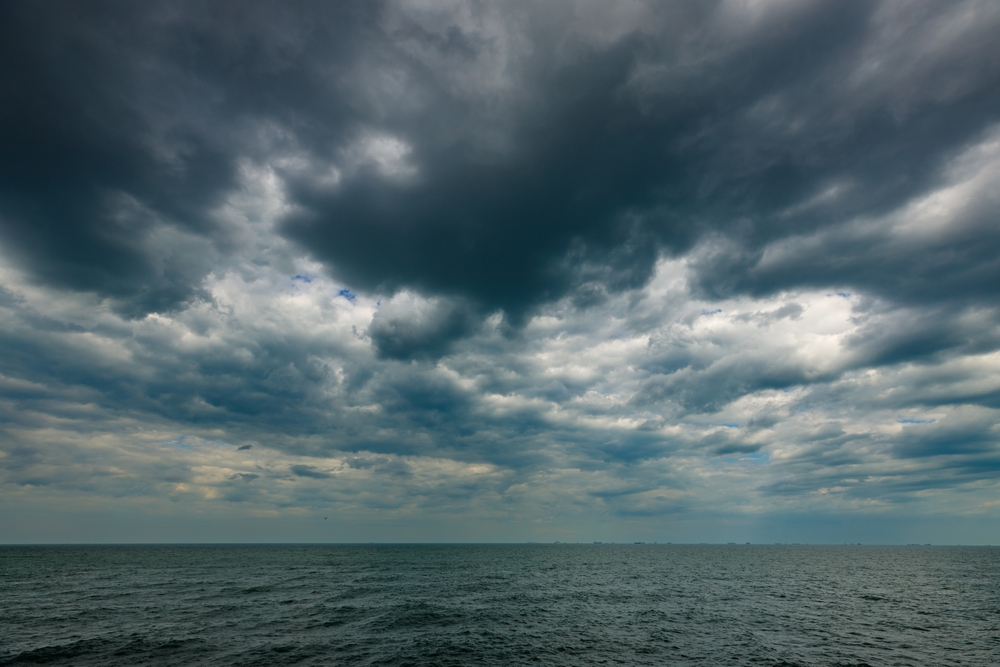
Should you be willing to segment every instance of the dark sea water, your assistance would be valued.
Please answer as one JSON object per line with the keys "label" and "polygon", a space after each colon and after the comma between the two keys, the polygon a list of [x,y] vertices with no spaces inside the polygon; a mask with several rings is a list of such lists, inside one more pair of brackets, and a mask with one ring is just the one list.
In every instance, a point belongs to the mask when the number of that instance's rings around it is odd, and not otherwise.
{"label": "dark sea water", "polygon": [[535,545],[381,546],[170,546],[0,547],[0,665],[524,665],[1000,665],[1000,549],[949,547],[591,545]]}

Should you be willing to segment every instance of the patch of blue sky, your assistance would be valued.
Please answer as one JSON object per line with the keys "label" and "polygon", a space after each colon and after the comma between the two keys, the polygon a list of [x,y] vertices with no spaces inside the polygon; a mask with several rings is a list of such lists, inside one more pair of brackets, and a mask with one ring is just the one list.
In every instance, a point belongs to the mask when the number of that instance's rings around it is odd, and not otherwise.
{"label": "patch of blue sky", "polygon": [[181,449],[190,449],[195,446],[222,446],[229,447],[230,443],[218,439],[208,440],[204,440],[196,436],[182,435],[174,439],[166,441],[161,444]]}
{"label": "patch of blue sky", "polygon": [[933,423],[937,420],[933,419],[927,419],[925,420],[909,418],[904,418],[902,419],[898,419],[897,422],[903,424],[928,424]]}
{"label": "patch of blue sky", "polygon": [[344,289],[339,290],[338,295],[339,296],[343,297],[349,301],[353,303],[356,299],[356,295],[347,288],[342,288]]}
{"label": "patch of blue sky", "polygon": [[292,277],[292,282],[299,281],[307,283],[311,283],[313,281],[313,277],[306,274],[298,274]]}
{"label": "patch of blue sky", "polygon": [[701,312],[702,315],[711,315],[718,314],[723,312],[721,308],[717,308],[719,309],[711,310],[707,310],[703,309]]}
{"label": "patch of blue sky", "polygon": [[763,452],[753,452],[734,456],[724,457],[712,460],[712,463],[717,465],[720,464],[747,463],[754,465],[761,465],[769,463],[770,454]]}
{"label": "patch of blue sky", "polygon": [[188,439],[188,435],[182,435],[174,439],[165,442],[162,444],[169,446],[175,447],[181,449],[189,449],[192,447],[192,443]]}

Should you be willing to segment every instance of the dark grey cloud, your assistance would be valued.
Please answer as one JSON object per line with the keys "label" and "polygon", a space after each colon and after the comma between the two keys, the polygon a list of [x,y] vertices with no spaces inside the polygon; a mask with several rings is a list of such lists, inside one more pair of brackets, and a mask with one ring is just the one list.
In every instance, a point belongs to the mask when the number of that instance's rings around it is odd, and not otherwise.
{"label": "dark grey cloud", "polygon": [[[352,17],[360,11],[316,7],[248,6],[159,3],[141,7],[102,1],[83,8],[71,2],[41,7],[25,3],[5,3],[2,11],[2,83],[10,100],[0,115],[0,230],[14,257],[42,280],[71,289],[91,290],[119,301],[123,311],[135,315],[168,310],[199,294],[200,281],[218,259],[206,246],[227,246],[228,239],[212,213],[236,185],[237,161],[256,150],[247,138],[248,121],[269,115],[295,115],[296,96],[308,95],[314,84],[300,75],[311,54],[299,52],[295,35],[308,29],[305,9],[322,12],[312,44],[343,45],[354,32]],[[330,108],[316,105],[309,111],[329,114]],[[189,235],[186,244],[176,241],[178,235]]]}
{"label": "dark grey cloud", "polygon": [[[760,260],[769,244],[891,211],[939,182],[943,165],[999,121],[1000,59],[991,41],[1000,17],[990,3],[918,4],[904,10],[890,3],[814,2],[743,10],[722,2],[691,8],[647,7],[608,38],[586,23],[586,7],[527,3],[511,15],[485,4],[464,24],[446,12],[416,12],[378,2],[332,7],[308,3],[92,5],[5,5],[5,104],[0,209],[4,238],[28,268],[44,280],[117,298],[130,314],[169,309],[196,295],[217,254],[158,242],[158,229],[181,230],[226,254],[226,234],[211,214],[234,188],[241,159],[275,165],[296,208],[283,228],[340,277],[358,288],[462,296],[518,322],[528,309],[576,290],[583,302],[648,281],[658,254],[684,252],[710,231],[727,240],[696,265],[695,282],[710,294],[755,293],[836,283],[915,301],[974,296],[995,299],[994,207],[979,208],[979,224],[930,249],[832,233],[818,257],[806,250],[762,269]],[[372,330],[383,356],[438,352],[442,344],[386,320]],[[472,329],[452,321],[439,332],[443,341]]]}
{"label": "dark grey cloud", "polygon": [[449,348],[449,344],[456,339],[467,337],[478,325],[478,318],[475,309],[466,304],[441,300],[431,306],[417,309],[413,304],[391,303],[377,311],[367,332],[378,355],[383,358],[405,360],[442,356]]}
{"label": "dark grey cloud", "polygon": [[312,478],[317,479],[327,479],[333,476],[332,475],[318,469],[314,466],[300,464],[292,466],[290,470],[295,476]]}
{"label": "dark grey cloud", "polygon": [[[553,31],[552,23],[536,19],[527,30],[532,52],[509,74],[524,104],[506,118],[503,152],[482,144],[484,109],[422,67],[442,42],[425,40],[406,48],[410,33],[400,36],[391,49],[406,92],[422,100],[417,112],[389,113],[381,125],[411,148],[406,159],[416,173],[411,179],[386,177],[374,169],[362,170],[325,196],[298,193],[304,212],[289,219],[289,232],[352,281],[370,288],[410,286],[429,292],[458,293],[504,309],[516,319],[524,309],[577,288],[585,295],[634,287],[648,279],[657,254],[683,252],[707,232],[723,233],[732,248],[714,264],[696,265],[696,282],[710,293],[757,292],[838,283],[912,299],[939,299],[991,288],[992,242],[974,234],[951,240],[928,257],[922,248],[872,246],[871,239],[823,244],[821,260],[799,252],[786,274],[754,281],[756,260],[774,241],[836,226],[857,216],[891,211],[940,181],[943,165],[997,123],[999,66],[996,56],[981,59],[997,14],[983,6],[982,24],[933,53],[915,38],[903,43],[886,38],[893,8],[876,4],[815,3],[764,10],[751,26],[726,24],[721,5],[695,14],[653,13],[614,42],[594,44]],[[918,11],[913,33],[930,35],[969,7]],[[914,59],[926,61],[926,72],[906,66],[907,89],[890,68]],[[470,60],[470,51],[433,54],[446,62]],[[929,289],[930,276],[948,272],[952,284]],[[879,73],[859,82],[874,60],[885,62]],[[912,274],[904,268],[918,261],[924,268]],[[487,60],[486,45],[476,55]]]}

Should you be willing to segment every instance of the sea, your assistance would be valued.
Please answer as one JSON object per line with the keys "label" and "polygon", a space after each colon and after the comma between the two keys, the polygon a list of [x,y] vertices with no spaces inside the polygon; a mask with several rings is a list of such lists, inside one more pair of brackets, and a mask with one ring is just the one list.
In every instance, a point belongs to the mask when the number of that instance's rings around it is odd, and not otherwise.
{"label": "sea", "polygon": [[525,545],[268,545],[0,546],[0,665],[138,666],[143,665],[387,665],[391,666],[508,665],[591,665],[916,666],[1000,664],[1000,548],[911,546],[529,544]]}

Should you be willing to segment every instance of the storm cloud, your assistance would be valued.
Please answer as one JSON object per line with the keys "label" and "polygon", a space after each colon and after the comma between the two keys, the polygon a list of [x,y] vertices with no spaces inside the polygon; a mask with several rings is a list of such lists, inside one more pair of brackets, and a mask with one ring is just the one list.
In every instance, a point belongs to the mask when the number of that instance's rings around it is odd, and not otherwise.
{"label": "storm cloud", "polygon": [[[653,538],[721,539],[731,525],[802,525],[801,517],[832,515],[870,526],[926,515],[984,522],[996,517],[1000,395],[1000,199],[1000,8],[993,2],[478,3],[5,3],[0,18],[0,237],[0,492],[18,508],[10,540],[59,539],[30,528],[32,512],[77,505],[101,511],[184,517],[299,517],[294,539],[485,539],[547,537],[588,539],[603,531]],[[335,509],[343,533],[314,536],[305,517]],[[218,534],[194,527],[184,540]]]}

